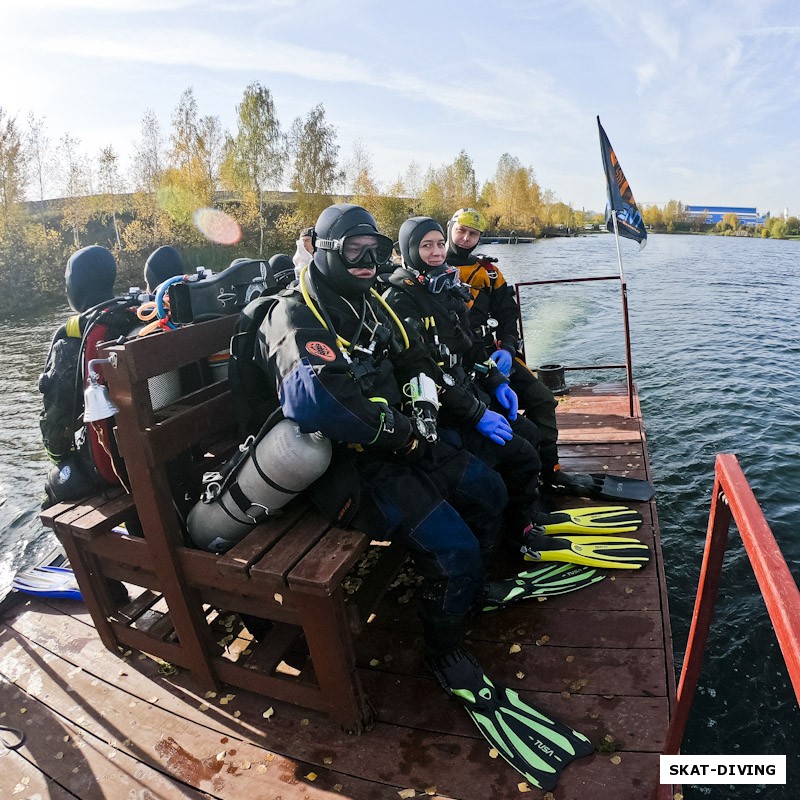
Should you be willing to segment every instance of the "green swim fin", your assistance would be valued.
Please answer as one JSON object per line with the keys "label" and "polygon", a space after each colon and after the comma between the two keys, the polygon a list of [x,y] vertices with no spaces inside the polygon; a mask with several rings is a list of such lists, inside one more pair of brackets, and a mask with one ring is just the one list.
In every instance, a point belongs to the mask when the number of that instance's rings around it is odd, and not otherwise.
{"label": "green swim fin", "polygon": [[575,473],[556,470],[543,483],[543,489],[552,493],[602,499],[621,500],[645,502],[650,500],[655,493],[655,489],[649,481],[602,473]]}
{"label": "green swim fin", "polygon": [[566,509],[550,512],[542,512],[536,515],[536,524],[544,528],[546,533],[551,535],[585,533],[591,534],[602,533],[614,534],[635,532],[641,525],[643,520],[640,513],[624,506],[606,506]]}
{"label": "green swim fin", "polygon": [[462,649],[441,659],[432,667],[436,678],[447,691],[461,702],[485,738],[511,766],[515,768],[531,786],[547,791],[554,790],[561,772],[571,760],[593,754],[594,747],[588,738],[545,713],[522,701],[517,692],[495,684],[488,678],[472,656]]}
{"label": "green swim fin", "polygon": [[549,536],[536,527],[524,535],[524,543],[521,549],[526,561],[559,561],[599,568],[638,569],[648,563],[651,551],[647,545],[635,539],[599,535]]}
{"label": "green swim fin", "polygon": [[539,597],[550,597],[575,591],[603,580],[605,576],[590,567],[565,563],[552,563],[538,565],[529,571],[522,572],[513,578],[487,582],[482,603],[482,611],[492,611],[522,600]]}

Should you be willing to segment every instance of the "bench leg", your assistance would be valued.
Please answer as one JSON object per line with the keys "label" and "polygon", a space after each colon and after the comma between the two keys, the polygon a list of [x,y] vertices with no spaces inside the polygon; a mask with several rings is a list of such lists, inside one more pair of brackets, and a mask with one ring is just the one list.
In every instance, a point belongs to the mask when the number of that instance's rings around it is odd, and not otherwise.
{"label": "bench leg", "polygon": [[61,530],[56,523],[55,531],[64,549],[79,586],[84,603],[91,616],[100,639],[108,650],[119,655],[119,644],[108,619],[116,608],[110,596],[98,559],[74,541],[70,532]]}
{"label": "bench leg", "polygon": [[333,595],[313,595],[297,591],[295,595],[301,622],[316,676],[331,719],[349,733],[359,734],[370,727],[372,720],[372,713],[356,670],[352,635],[346,615],[343,592],[339,587]]}

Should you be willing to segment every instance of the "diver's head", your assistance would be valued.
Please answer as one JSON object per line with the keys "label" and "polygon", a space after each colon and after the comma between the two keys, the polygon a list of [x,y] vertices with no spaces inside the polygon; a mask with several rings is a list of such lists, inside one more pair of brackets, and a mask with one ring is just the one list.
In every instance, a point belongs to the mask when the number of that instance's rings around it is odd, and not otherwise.
{"label": "diver's head", "polygon": [[467,258],[480,241],[480,236],[487,228],[486,218],[482,213],[472,208],[461,208],[456,211],[448,222],[447,230],[448,236],[448,251],[457,257],[462,259]]}
{"label": "diver's head", "polygon": [[307,227],[300,232],[299,239],[305,248],[309,253],[313,254],[314,250],[314,236],[315,232],[313,227]]}
{"label": "diver's head", "polygon": [[399,244],[405,265],[418,271],[421,275],[421,282],[433,295],[456,288],[460,285],[459,271],[457,267],[448,265],[446,261],[447,249],[444,232],[439,223],[429,217],[414,217],[405,221],[399,230]]}
{"label": "diver's head", "polygon": [[184,274],[185,268],[181,255],[173,246],[165,245],[154,250],[147,259],[144,268],[144,275],[147,292],[152,294],[160,284],[170,278]]}
{"label": "diver's head", "polygon": [[399,230],[398,241],[403,261],[405,265],[422,273],[427,273],[430,269],[442,265],[446,256],[445,237],[441,225],[435,220],[429,217],[417,216],[409,219],[404,222]]}
{"label": "diver's head", "polygon": [[66,293],[71,308],[77,312],[83,312],[101,303],[114,297],[113,289],[117,266],[113,254],[107,248],[97,245],[92,245],[83,248],[72,254],[68,260],[65,272]]}
{"label": "diver's head", "polygon": [[314,227],[315,241],[314,266],[324,282],[342,296],[354,296],[367,293],[375,283],[378,266],[389,260],[392,246],[391,238],[379,234],[374,218],[361,206],[341,203],[330,206],[322,212]]}
{"label": "diver's head", "polygon": [[292,258],[285,254],[275,254],[269,260],[269,264],[272,270],[273,275],[279,287],[284,289],[295,277],[295,270]]}

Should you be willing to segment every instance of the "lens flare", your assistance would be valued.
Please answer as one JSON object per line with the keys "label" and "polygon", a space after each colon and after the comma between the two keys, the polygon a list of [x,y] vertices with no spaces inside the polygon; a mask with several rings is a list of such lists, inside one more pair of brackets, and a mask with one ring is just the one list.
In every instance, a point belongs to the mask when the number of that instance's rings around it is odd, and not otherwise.
{"label": "lens flare", "polygon": [[226,245],[231,245],[240,241],[242,234],[240,226],[230,215],[218,209],[210,208],[200,208],[194,214],[194,222],[196,229],[209,240],[217,244]]}

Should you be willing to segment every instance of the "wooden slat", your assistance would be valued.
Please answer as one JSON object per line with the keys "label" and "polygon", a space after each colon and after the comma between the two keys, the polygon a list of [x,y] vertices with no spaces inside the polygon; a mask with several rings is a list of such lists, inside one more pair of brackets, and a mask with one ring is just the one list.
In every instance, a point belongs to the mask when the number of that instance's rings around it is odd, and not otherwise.
{"label": "wooden slat", "polygon": [[325,534],[331,526],[318,513],[314,512],[305,515],[297,522],[293,528],[282,536],[263,558],[252,566],[250,573],[252,578],[273,583],[278,582],[285,584],[288,574],[295,566],[314,546]]}
{"label": "wooden slat", "polygon": [[252,565],[258,561],[275,543],[289,529],[294,526],[297,522],[308,510],[305,504],[292,503],[282,514],[272,517],[262,524],[257,526],[245,537],[228,551],[218,557],[218,567],[220,574],[224,576],[247,575]]}
{"label": "wooden slat", "polygon": [[304,558],[289,574],[288,581],[290,587],[297,588],[301,587],[316,594],[331,594],[339,585],[345,575],[369,546],[369,538],[363,533],[353,530],[348,531],[338,528],[330,528],[321,540],[315,544]]}

